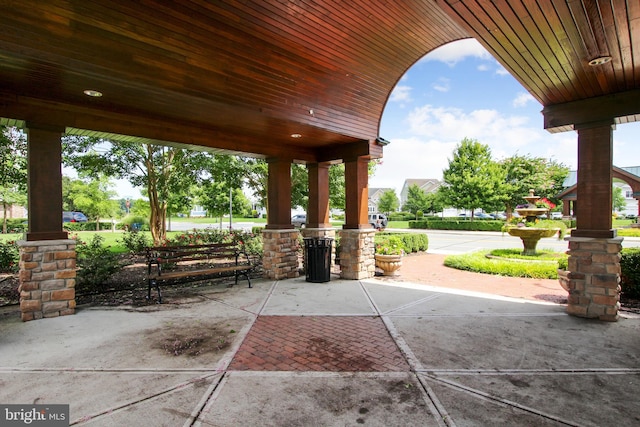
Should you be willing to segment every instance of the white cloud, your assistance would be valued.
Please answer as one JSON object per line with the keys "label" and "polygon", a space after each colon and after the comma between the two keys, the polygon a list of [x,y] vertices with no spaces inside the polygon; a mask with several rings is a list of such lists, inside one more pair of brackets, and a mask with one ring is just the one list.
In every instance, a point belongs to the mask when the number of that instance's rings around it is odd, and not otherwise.
{"label": "white cloud", "polygon": [[484,72],[489,70],[489,66],[485,64],[480,64],[477,68],[478,71]]}
{"label": "white cloud", "polygon": [[535,98],[529,93],[525,92],[521,92],[523,93],[519,93],[513,101],[512,104],[515,107],[522,107],[526,105],[527,103],[532,102],[537,102]]}
{"label": "white cloud", "polygon": [[390,95],[389,100],[391,102],[407,102],[411,100],[411,93],[412,87],[403,85],[397,85],[393,90]]}
{"label": "white cloud", "polygon": [[495,73],[501,76],[510,75],[509,71],[500,64],[498,62],[498,68],[497,68]]}
{"label": "white cloud", "polygon": [[447,44],[432,51],[426,56],[423,59],[423,61],[440,61],[452,66],[468,57],[474,57],[482,59],[490,59],[492,58],[491,54],[474,39],[466,39]]}
{"label": "white cloud", "polygon": [[389,146],[384,147],[384,157],[381,164],[377,167],[374,175],[370,180],[370,186],[378,188],[394,188],[398,196],[406,179],[434,178],[441,179],[443,169],[448,163],[448,159],[453,151],[455,143],[417,137],[412,137],[405,139],[394,139]]}
{"label": "white cloud", "polygon": [[[577,135],[573,132],[550,134],[542,128],[541,123],[532,123],[529,117],[505,114],[495,110],[481,109],[468,112],[458,108],[424,105],[409,112],[404,121],[408,126],[404,126],[400,129],[389,129],[388,133],[391,144],[385,147],[383,162],[378,168],[370,183],[371,187],[390,187],[400,191],[405,179],[416,178],[442,178],[442,170],[447,167],[456,145],[465,137],[478,140],[482,144],[488,145],[494,159],[498,160],[515,155],[529,155],[537,157],[552,158],[575,170],[577,163]],[[407,138],[394,138],[393,133],[410,133]]]}
{"label": "white cloud", "polygon": [[438,81],[432,85],[433,89],[440,92],[448,92],[450,89],[450,80],[447,78],[442,77],[437,80]]}

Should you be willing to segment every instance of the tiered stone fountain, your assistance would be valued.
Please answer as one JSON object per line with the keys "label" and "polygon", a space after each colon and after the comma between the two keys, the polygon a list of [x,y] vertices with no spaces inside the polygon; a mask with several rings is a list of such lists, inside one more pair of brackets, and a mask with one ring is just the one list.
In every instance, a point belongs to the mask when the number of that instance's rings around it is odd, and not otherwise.
{"label": "tiered stone fountain", "polygon": [[525,218],[525,223],[521,226],[512,227],[508,229],[508,233],[513,236],[518,237],[522,240],[524,248],[522,255],[527,255],[531,256],[536,255],[536,248],[538,243],[541,238],[550,237],[557,233],[560,230],[556,228],[538,228],[531,226],[527,226],[526,223],[532,224],[539,215],[547,213],[549,209],[536,207],[536,202],[540,197],[534,195],[534,190],[530,189],[529,196],[523,197],[528,203],[527,208],[517,208],[516,211],[520,216]]}

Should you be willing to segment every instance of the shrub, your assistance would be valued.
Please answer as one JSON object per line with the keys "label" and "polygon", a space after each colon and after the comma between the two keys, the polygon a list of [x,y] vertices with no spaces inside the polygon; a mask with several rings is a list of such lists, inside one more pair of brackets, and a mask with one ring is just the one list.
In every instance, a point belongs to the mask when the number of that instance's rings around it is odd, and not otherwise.
{"label": "shrub", "polygon": [[429,218],[427,217],[420,220],[409,221],[409,228],[416,229],[429,229],[452,230],[483,231],[501,231],[504,224],[504,221],[495,220],[477,219],[472,221],[468,220],[449,219]]}
{"label": "shrub", "polygon": [[261,233],[248,232],[241,230],[227,230],[207,229],[201,230],[196,229],[177,235],[165,242],[166,246],[175,246],[220,243],[235,243],[243,246],[246,252],[251,255],[262,256],[262,244]]}
{"label": "shrub", "polygon": [[78,239],[76,247],[76,260],[78,268],[77,275],[78,286],[79,290],[92,291],[98,290],[112,275],[121,270],[122,266],[118,260],[118,256],[110,251],[108,246],[103,246],[104,238],[97,234],[95,234],[90,242],[86,243]]}
{"label": "shrub", "polygon": [[138,253],[142,253],[149,246],[151,246],[151,239],[143,232],[135,231],[128,231],[128,230],[122,233],[122,239],[117,239],[117,241],[122,243],[130,253],[134,254]]}
{"label": "shrub", "polygon": [[382,232],[376,234],[374,242],[376,249],[379,244],[389,244],[388,238],[392,236],[399,239],[402,250],[406,253],[410,253],[422,251],[426,251],[428,248],[428,237],[426,234],[418,233],[400,233]]}
{"label": "shrub", "polygon": [[622,250],[620,263],[621,269],[621,291],[624,296],[628,298],[640,298],[640,248],[627,248]]}
{"label": "shrub", "polygon": [[491,259],[486,257],[486,250],[469,254],[451,255],[445,258],[444,265],[450,267],[462,270],[477,272],[487,274],[502,275],[514,277],[523,277],[543,279],[557,279],[557,262],[525,262]]}
{"label": "shrub", "polygon": [[18,271],[19,261],[19,250],[16,242],[11,240],[12,241],[0,242],[0,271],[3,272],[14,273]]}
{"label": "shrub", "polygon": [[132,230],[136,229],[139,231],[149,231],[148,218],[142,216],[136,215],[129,215],[122,219],[121,226],[125,229]]}
{"label": "shrub", "polygon": [[7,218],[7,233],[21,233],[26,232],[28,227],[28,223],[26,219],[22,218]]}

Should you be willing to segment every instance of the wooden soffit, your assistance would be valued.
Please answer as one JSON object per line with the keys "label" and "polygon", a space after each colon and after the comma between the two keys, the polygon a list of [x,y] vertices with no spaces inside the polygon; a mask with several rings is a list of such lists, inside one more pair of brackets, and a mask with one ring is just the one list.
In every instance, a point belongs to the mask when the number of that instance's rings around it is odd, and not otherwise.
{"label": "wooden soffit", "polygon": [[[372,158],[381,154],[377,139],[380,119],[391,90],[410,66],[434,49],[452,41],[474,36],[549,111],[560,105],[633,93],[640,88],[640,1],[610,0],[531,1],[525,0],[397,0],[385,2],[366,0],[216,0],[143,1],[117,0],[0,1],[0,116],[4,122],[30,121],[67,127],[71,132],[181,143],[228,152],[267,157],[284,156],[305,162],[328,161],[363,151]],[[628,106],[620,113],[610,104],[600,103],[599,117],[615,115],[617,120],[637,120],[637,103],[629,98]],[[588,65],[595,57],[609,57],[611,61],[596,67]],[[101,92],[103,97],[93,98],[82,93],[88,89]],[[572,125],[553,125],[548,128],[562,131]]]}

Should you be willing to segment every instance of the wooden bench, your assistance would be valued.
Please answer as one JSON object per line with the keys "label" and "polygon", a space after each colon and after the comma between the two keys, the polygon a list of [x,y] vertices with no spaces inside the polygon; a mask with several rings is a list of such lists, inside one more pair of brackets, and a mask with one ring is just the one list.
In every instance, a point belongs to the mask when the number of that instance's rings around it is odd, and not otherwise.
{"label": "wooden bench", "polygon": [[236,286],[240,275],[247,279],[250,288],[252,287],[249,275],[254,267],[248,254],[234,243],[220,243],[218,244],[208,244],[177,246],[160,246],[147,248],[146,253],[148,268],[148,293],[147,298],[151,299],[151,288],[156,287],[158,295],[158,302],[162,303],[162,297],[160,289],[160,282],[173,282],[202,280],[205,276],[234,276]]}

